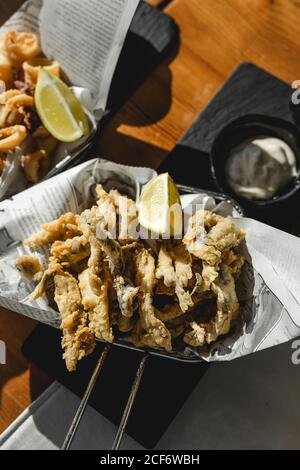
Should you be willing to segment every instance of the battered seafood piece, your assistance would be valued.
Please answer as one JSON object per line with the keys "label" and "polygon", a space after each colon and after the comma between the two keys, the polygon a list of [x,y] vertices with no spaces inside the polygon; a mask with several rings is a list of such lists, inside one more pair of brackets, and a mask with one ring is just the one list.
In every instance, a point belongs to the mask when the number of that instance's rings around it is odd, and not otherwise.
{"label": "battered seafood piece", "polygon": [[103,189],[102,185],[98,184],[96,188],[96,192],[98,196],[98,200],[96,202],[98,206],[97,215],[102,228],[110,233],[111,237],[117,238],[117,220],[116,209],[114,203],[112,199],[107,192]]}
{"label": "battered seafood piece", "polygon": [[140,287],[134,287],[131,281],[124,276],[124,262],[122,250],[118,242],[108,237],[101,240],[101,246],[108,259],[113,282],[113,286],[116,292],[119,305],[121,312],[124,317],[130,318],[133,314],[135,306],[135,301]]}
{"label": "battered seafood piece", "polygon": [[55,286],[55,300],[62,318],[61,328],[63,332],[62,345],[64,352],[63,357],[65,360],[68,371],[75,371],[79,360],[91,353],[94,349],[95,345],[95,341],[93,333],[89,330],[87,314],[83,311],[80,293],[77,280],[70,274],[65,272],[61,274],[55,274],[54,278]]}
{"label": "battered seafood piece", "polygon": [[196,310],[198,305],[205,300],[210,299],[214,294],[210,290],[205,292],[196,293],[192,295],[192,299],[193,305],[185,312],[183,312],[179,304],[176,302],[167,303],[161,310],[162,311],[157,310],[157,317],[164,322],[169,322],[179,318],[180,317],[187,318],[186,314],[194,313]]}
{"label": "battered seafood piece", "polygon": [[11,98],[21,94],[22,93],[18,90],[14,89],[8,89],[0,94],[0,113],[1,115],[3,111],[8,100]]}
{"label": "battered seafood piece", "polygon": [[185,334],[184,341],[191,346],[202,346],[206,343],[210,344],[212,342],[216,341],[219,336],[227,334],[229,332],[232,320],[236,319],[239,311],[239,302],[236,294],[234,278],[230,271],[229,267],[223,264],[220,268],[220,273],[217,279],[212,284],[212,290],[215,294],[217,298],[217,311],[214,319],[207,323],[202,323],[198,325],[194,322],[190,323],[191,330]]}
{"label": "battered seafood piece", "polygon": [[11,64],[16,67],[21,67],[22,63],[27,60],[31,59],[38,56],[41,52],[37,35],[31,33],[25,32],[9,31],[4,34],[1,44],[2,49],[8,58]]}
{"label": "battered seafood piece", "polygon": [[139,287],[135,287],[130,284],[122,275],[116,275],[113,279],[113,285],[116,291],[119,305],[121,312],[124,317],[128,318],[132,317],[133,313],[135,309],[135,301],[137,297],[139,291]]}
{"label": "battered seafood piece", "polygon": [[133,200],[125,196],[123,196],[116,190],[111,190],[109,194],[113,201],[115,206],[117,209],[117,213],[119,217],[119,229],[118,240],[130,240],[136,233],[138,222],[138,214],[136,204]]}
{"label": "battered seafood piece", "polygon": [[13,96],[6,95],[6,102],[0,116],[0,127],[8,127],[23,124],[27,114],[26,109],[34,109],[34,101],[33,97],[25,94],[18,93]]}
{"label": "battered seafood piece", "polygon": [[236,226],[230,218],[225,218],[207,211],[201,210],[190,218],[188,230],[183,240],[187,247],[187,248],[192,255],[202,260],[211,266],[215,266],[220,263],[222,252],[226,251],[237,246],[245,234]]}
{"label": "battered seafood piece", "polygon": [[31,85],[36,85],[38,79],[38,75],[41,68],[42,67],[54,75],[60,78],[60,66],[58,62],[49,60],[45,58],[33,58],[23,63],[22,67],[24,72],[24,76],[25,82]]}
{"label": "battered seafood piece", "polygon": [[202,276],[202,281],[201,290],[206,291],[210,290],[213,283],[219,275],[219,267],[211,266],[203,261]]}
{"label": "battered seafood piece", "polygon": [[43,271],[41,264],[38,258],[33,257],[28,255],[24,255],[17,259],[15,263],[15,266],[18,271],[23,279],[29,281],[39,281],[41,278]]}
{"label": "battered seafood piece", "polygon": [[221,267],[219,276],[212,285],[212,289],[217,297],[217,311],[215,319],[206,326],[207,335],[206,339],[208,343],[215,342],[219,335],[224,335],[229,332],[232,320],[236,319],[239,311],[239,304],[235,288],[235,282],[230,270],[226,265],[222,265]]}
{"label": "battered seafood piece", "polygon": [[145,248],[136,256],[136,284],[141,286],[138,295],[140,312],[141,326],[145,331],[145,335],[141,335],[140,341],[145,341],[145,336],[146,334],[146,339],[149,336],[157,346],[164,348],[168,351],[172,351],[171,338],[170,333],[162,321],[157,318],[155,314],[155,310],[153,304],[153,293],[156,280],[155,275],[155,261],[152,255]]}
{"label": "battered seafood piece", "polygon": [[102,339],[108,342],[113,342],[113,337],[112,330],[110,326],[108,296],[109,278],[108,271],[103,262],[103,256],[99,240],[94,236],[90,236],[91,255],[88,262],[88,268],[78,276],[80,289],[82,296],[82,304],[89,314],[89,318],[90,322],[89,326],[91,330],[97,338]]}
{"label": "battered seafood piece", "polygon": [[65,266],[70,266],[80,262],[90,256],[90,245],[89,240],[84,237],[83,235],[68,239],[64,241],[58,241],[54,242],[52,246],[50,251],[52,256]]}
{"label": "battered seafood piece", "polygon": [[6,88],[8,88],[12,86],[13,80],[13,68],[11,63],[6,55],[1,52],[0,53],[0,80],[5,83]]}
{"label": "battered seafood piece", "polygon": [[194,321],[190,323],[190,331],[187,331],[184,336],[184,342],[189,345],[193,347],[199,347],[203,346],[206,342],[206,330],[200,325],[199,325]]}
{"label": "battered seafood piece", "polygon": [[230,252],[225,253],[224,258],[223,256],[222,262],[227,265],[230,269],[231,273],[235,276],[238,276],[244,264],[245,260],[243,256],[238,253],[237,253],[232,250],[228,251]]}
{"label": "battered seafood piece", "polygon": [[128,333],[132,331],[134,329],[135,323],[134,319],[132,317],[128,318],[129,317],[124,317],[120,312],[114,319],[114,324],[117,325],[118,328],[120,332],[124,333]]}
{"label": "battered seafood piece", "polygon": [[78,226],[78,215],[71,213],[64,214],[58,219],[48,223],[43,224],[41,227],[41,231],[35,234],[28,238],[23,242],[25,246],[27,246],[33,249],[37,249],[43,246],[54,242],[58,240],[65,240],[81,234],[81,232]]}
{"label": "battered seafood piece", "polygon": [[193,278],[192,265],[192,260],[191,256],[182,243],[180,242],[176,244],[170,242],[161,245],[158,257],[158,266],[156,272],[157,279],[163,279],[164,283],[166,287],[174,287],[176,295],[177,295],[182,312],[186,311],[194,305],[190,294],[187,289],[189,282]]}
{"label": "battered seafood piece", "polygon": [[166,323],[166,325],[170,332],[172,340],[177,338],[183,334],[186,328],[187,324],[187,320],[188,320],[185,315],[178,318],[171,320]]}
{"label": "battered seafood piece", "polygon": [[39,261],[31,256],[25,256],[16,261],[16,267],[24,279],[38,282],[32,300],[46,294],[52,307],[54,298],[62,319],[64,357],[69,370],[75,370],[78,361],[93,350],[95,338],[111,343],[120,332],[127,333],[136,347],[161,348],[172,352],[172,341],[183,349],[183,343],[196,348],[210,344],[229,332],[239,313],[239,305],[235,283],[242,269],[244,258],[238,251],[238,246],[244,235],[235,225],[233,220],[207,211],[200,211],[190,219],[188,231],[183,241],[174,239],[153,241],[131,238],[132,232],[128,234],[128,226],[137,223],[135,202],[113,190],[108,193],[99,184],[96,188],[97,204],[77,215],[68,212],[55,221],[42,225],[41,231],[25,240],[24,244],[35,250],[48,244],[50,255],[47,269],[43,271]]}
{"label": "battered seafood piece", "polygon": [[133,330],[132,337],[133,344],[137,347],[141,348],[144,347],[153,348],[157,348],[157,344],[150,333],[145,333],[141,320],[138,320]]}
{"label": "battered seafood piece", "polygon": [[12,126],[7,128],[0,129],[0,152],[6,153],[10,151],[15,149],[15,148],[23,143],[27,136],[27,131],[25,126],[21,125]]}
{"label": "battered seafood piece", "polygon": [[173,254],[175,266],[175,271],[178,281],[182,287],[187,287],[189,283],[193,276],[192,267],[192,258],[190,254],[187,250],[185,246],[180,242],[174,246],[173,250]]}
{"label": "battered seafood piece", "polygon": [[53,277],[55,273],[63,274],[63,268],[61,264],[53,257],[50,257],[48,267],[43,273],[42,276],[33,293],[31,296],[31,301],[35,301],[36,300],[44,295],[47,289],[48,284],[51,280]]}
{"label": "battered seafood piece", "polygon": [[156,279],[162,279],[166,287],[174,287],[176,283],[175,269],[173,265],[173,259],[171,254],[168,248],[166,243],[162,243],[160,248],[158,256],[158,263],[156,271]]}
{"label": "battered seafood piece", "polygon": [[107,257],[112,278],[113,286],[116,291],[118,301],[121,312],[126,317],[131,317],[134,310],[134,304],[139,288],[133,286],[130,280],[126,279],[124,275],[124,261],[122,249],[119,243],[110,237],[110,233],[102,228],[107,223],[103,221],[103,215],[98,216],[98,211],[95,207],[90,210],[87,210],[82,213],[79,219],[79,226],[86,237],[90,237],[90,234],[97,233],[98,239],[102,249]]}
{"label": "battered seafood piece", "polygon": [[173,250],[173,254],[175,266],[176,280],[175,291],[179,301],[180,306],[182,311],[185,312],[194,305],[191,295],[186,289],[189,283],[193,276],[192,269],[192,257],[181,242],[175,245]]}

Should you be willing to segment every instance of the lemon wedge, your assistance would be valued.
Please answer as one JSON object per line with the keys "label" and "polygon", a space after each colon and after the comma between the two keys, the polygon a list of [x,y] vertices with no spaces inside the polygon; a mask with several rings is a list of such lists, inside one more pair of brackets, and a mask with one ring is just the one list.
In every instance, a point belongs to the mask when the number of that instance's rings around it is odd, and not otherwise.
{"label": "lemon wedge", "polygon": [[53,137],[62,142],[73,142],[80,139],[84,135],[88,134],[89,130],[89,124],[85,113],[81,105],[69,87],[60,79],[43,68],[41,68],[39,72],[37,84],[35,92],[35,104],[37,112],[44,126]]}
{"label": "lemon wedge", "polygon": [[156,234],[173,237],[182,233],[182,219],[183,221],[182,209],[178,190],[174,182],[168,173],[164,173],[151,180],[145,187],[140,198],[139,211],[139,223],[148,230]]}

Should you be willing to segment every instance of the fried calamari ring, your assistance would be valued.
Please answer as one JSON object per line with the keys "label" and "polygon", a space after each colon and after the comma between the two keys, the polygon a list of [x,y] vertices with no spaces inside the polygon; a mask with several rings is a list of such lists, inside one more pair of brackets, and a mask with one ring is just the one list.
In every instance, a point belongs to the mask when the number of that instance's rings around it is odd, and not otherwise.
{"label": "fried calamari ring", "polygon": [[20,67],[24,61],[32,59],[38,56],[41,52],[37,35],[32,33],[24,32],[11,31],[5,33],[1,43],[1,46],[4,52],[13,66]]}
{"label": "fried calamari ring", "polygon": [[24,72],[25,82],[29,84],[34,85],[37,83],[38,75],[41,68],[42,67],[49,72],[60,78],[60,66],[58,62],[49,60],[45,58],[35,58],[30,60],[23,63],[23,68]]}
{"label": "fried calamari ring", "polygon": [[0,81],[4,82],[6,87],[7,88],[8,88],[12,85],[13,79],[13,69],[11,64],[9,60],[5,55],[0,52]]}
{"label": "fried calamari ring", "polygon": [[22,93],[18,90],[14,89],[10,89],[0,94],[0,106],[4,106],[7,102],[10,99],[16,96],[21,94]]}
{"label": "fried calamari ring", "polygon": [[7,152],[14,149],[19,145],[26,139],[27,135],[27,131],[25,126],[19,125],[15,125],[17,126],[12,126],[7,128],[1,129],[0,130],[0,152]]}
{"label": "fried calamari ring", "polygon": [[1,114],[0,119],[0,127],[4,127],[13,126],[20,123],[25,115],[24,108],[34,108],[34,98],[25,94],[20,94],[18,93],[8,99]]}
{"label": "fried calamari ring", "polygon": [[31,153],[23,157],[22,162],[25,174],[27,180],[32,183],[36,183],[40,180],[43,175],[41,174],[43,166],[42,164],[45,159],[47,159],[47,153],[43,150],[39,150]]}

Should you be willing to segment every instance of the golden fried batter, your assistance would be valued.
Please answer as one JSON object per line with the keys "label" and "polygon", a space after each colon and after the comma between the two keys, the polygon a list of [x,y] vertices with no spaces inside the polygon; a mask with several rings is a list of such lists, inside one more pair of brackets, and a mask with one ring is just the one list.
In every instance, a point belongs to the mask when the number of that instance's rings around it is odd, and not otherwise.
{"label": "golden fried batter", "polygon": [[185,247],[181,242],[174,243],[168,242],[161,245],[158,257],[158,266],[156,272],[156,278],[163,280],[166,287],[174,287],[182,311],[184,312],[194,305],[190,294],[187,289],[189,282],[193,278],[192,265],[192,257]]}
{"label": "golden fried batter", "polygon": [[92,235],[90,236],[91,254],[88,263],[88,268],[78,276],[80,289],[82,296],[82,301],[84,308],[89,312],[90,328],[97,338],[102,339],[108,342],[113,342],[113,336],[110,324],[108,294],[109,278],[108,271],[103,263],[101,246],[98,240]]}
{"label": "golden fried batter", "polygon": [[96,202],[98,206],[97,215],[102,228],[108,231],[113,238],[117,238],[117,219],[116,208],[112,199],[108,193],[103,189],[102,185],[98,184],[96,188],[96,192],[98,196],[98,200]]}
{"label": "golden fried batter", "polygon": [[238,276],[244,264],[245,260],[243,256],[239,254],[232,250],[230,250],[224,254],[222,261],[225,264],[229,267],[231,272],[234,276]]}
{"label": "golden fried batter", "polygon": [[189,283],[193,276],[192,267],[192,260],[191,256],[183,244],[180,242],[176,244],[173,250],[173,254],[175,267],[176,280],[175,291],[182,311],[185,312],[194,305],[191,294],[186,289]]}
{"label": "golden fried batter", "polygon": [[1,44],[1,48],[4,52],[10,61],[12,65],[16,67],[20,67],[24,61],[31,59],[38,56],[41,51],[37,35],[29,32],[8,31],[3,36]]}
{"label": "golden fried batter", "polygon": [[132,285],[132,283],[124,274],[124,258],[121,246],[118,241],[111,238],[109,232],[98,225],[103,219],[93,207],[91,210],[87,210],[82,213],[79,218],[79,226],[86,237],[90,237],[90,233],[100,235],[99,243],[109,262],[110,271],[112,278],[113,286],[116,292],[121,312],[126,317],[130,317],[133,315],[135,300],[137,296],[139,288]]}
{"label": "golden fried batter", "polygon": [[116,208],[119,219],[119,223],[118,225],[119,229],[118,240],[127,240],[131,239],[137,227],[138,221],[138,214],[136,204],[133,200],[125,196],[123,196],[116,190],[111,190],[109,194],[113,201]]}
{"label": "golden fried batter", "polygon": [[150,337],[156,345],[166,349],[168,351],[172,351],[171,338],[170,333],[162,321],[157,318],[155,314],[155,311],[152,300],[155,283],[156,282],[155,275],[155,260],[148,250],[144,249],[136,256],[136,269],[137,273],[136,278],[136,282],[140,287],[138,296],[140,312],[141,324],[145,331]]}
{"label": "golden fried batter", "polygon": [[0,116],[0,127],[8,127],[23,124],[25,124],[24,120],[26,116],[28,109],[34,109],[34,98],[26,94],[17,93],[14,96],[6,94],[7,98],[3,109]]}
{"label": "golden fried batter", "polygon": [[191,329],[185,333],[184,338],[184,342],[189,345],[193,347],[200,347],[204,345],[206,341],[206,330],[200,325],[199,325],[194,321],[189,324]]}
{"label": "golden fried batter", "polygon": [[239,310],[239,302],[236,294],[234,277],[232,275],[229,267],[223,264],[220,268],[220,272],[218,277],[212,284],[212,290],[217,298],[217,309],[215,317],[208,323],[202,323],[199,325],[195,322],[190,323],[191,330],[185,334],[184,341],[191,346],[202,346],[206,343],[210,344],[212,342],[216,341],[219,336],[227,334],[230,330],[231,322],[237,317]]}
{"label": "golden fried batter", "polygon": [[156,272],[156,279],[162,279],[166,287],[175,287],[176,283],[176,278],[175,269],[173,265],[173,258],[171,253],[168,249],[167,243],[162,243],[159,251],[158,258],[158,262]]}
{"label": "golden fried batter", "polygon": [[19,272],[21,277],[26,280],[31,281],[39,281],[41,278],[43,270],[40,262],[39,259],[28,255],[24,255],[17,259],[15,263],[15,267]]}
{"label": "golden fried batter", "polygon": [[81,232],[78,226],[78,215],[71,213],[64,214],[58,219],[48,223],[43,224],[41,227],[41,231],[35,234],[28,238],[24,241],[24,245],[29,247],[33,249],[37,249],[43,246],[54,242],[58,240],[67,240],[68,238],[72,238],[78,235],[81,235]]}
{"label": "golden fried batter", "polygon": [[63,357],[65,360],[68,371],[75,371],[79,360],[92,352],[95,346],[94,336],[88,327],[88,322],[87,315],[82,308],[80,291],[77,280],[70,274],[66,272],[62,274],[55,274],[54,278],[55,286],[55,300],[62,318],[61,327],[63,332],[62,345],[64,352]]}
{"label": "golden fried batter", "polygon": [[36,300],[44,295],[46,291],[49,282],[55,273],[58,273],[62,274],[63,272],[63,268],[61,264],[54,258],[50,256],[49,263],[47,269],[43,272],[42,276],[33,293],[31,296],[32,301]]}
{"label": "golden fried batter", "polygon": [[220,263],[222,252],[236,247],[245,234],[236,226],[230,218],[225,218],[207,211],[200,210],[195,215],[190,218],[188,230],[183,240],[191,254],[196,257],[204,261],[209,265],[214,266]]}
{"label": "golden fried batter", "polygon": [[52,245],[50,251],[52,256],[60,262],[67,266],[73,265],[80,262],[90,256],[90,244],[86,237],[82,236],[76,236],[76,237],[68,239],[64,241],[55,241]]}

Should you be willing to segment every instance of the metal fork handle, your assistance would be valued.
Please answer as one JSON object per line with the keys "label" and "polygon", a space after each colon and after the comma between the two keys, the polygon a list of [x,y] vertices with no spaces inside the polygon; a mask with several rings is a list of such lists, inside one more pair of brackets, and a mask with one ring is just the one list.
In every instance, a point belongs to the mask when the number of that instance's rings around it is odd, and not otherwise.
{"label": "metal fork handle", "polygon": [[96,383],[103,366],[108,353],[110,349],[110,345],[106,345],[103,350],[100,356],[88,385],[75,415],[67,434],[64,442],[62,446],[61,450],[69,450],[85,410],[89,399],[92,392]]}
{"label": "metal fork handle", "polygon": [[124,412],[113,444],[111,450],[118,450],[122,441],[130,413],[136,397],[146,364],[147,359],[149,354],[145,354],[142,358],[139,365],[131,390]]}

